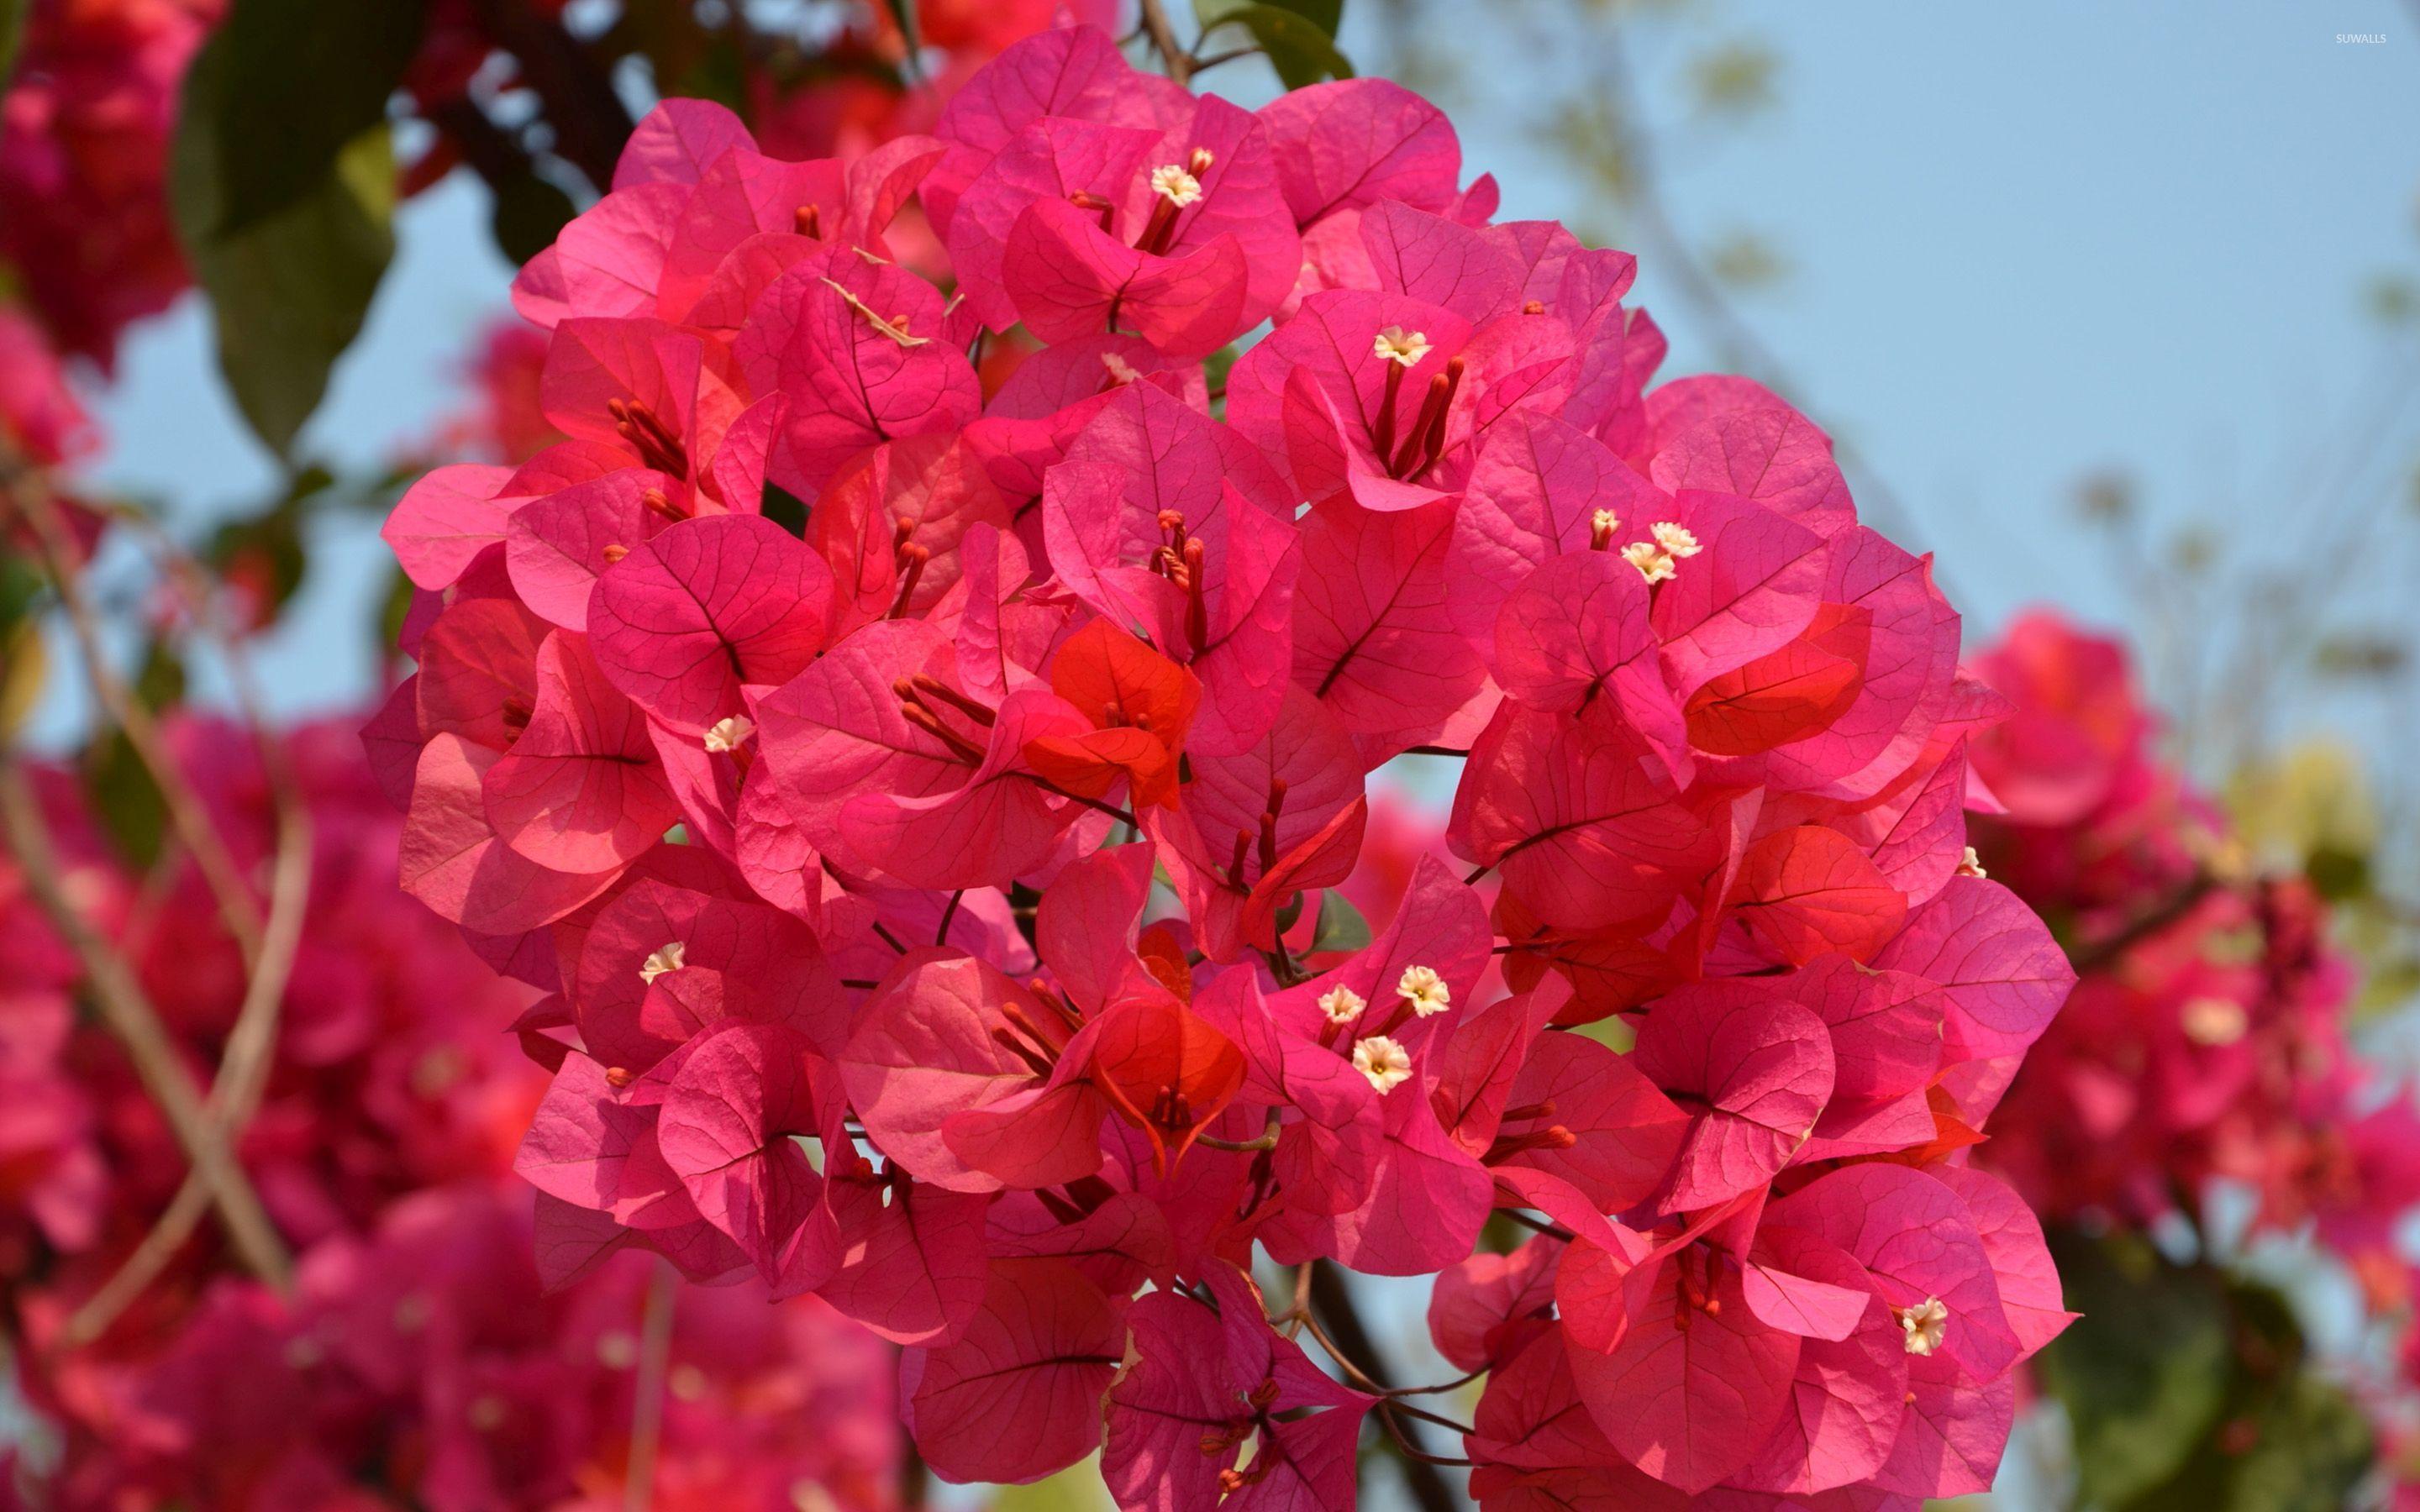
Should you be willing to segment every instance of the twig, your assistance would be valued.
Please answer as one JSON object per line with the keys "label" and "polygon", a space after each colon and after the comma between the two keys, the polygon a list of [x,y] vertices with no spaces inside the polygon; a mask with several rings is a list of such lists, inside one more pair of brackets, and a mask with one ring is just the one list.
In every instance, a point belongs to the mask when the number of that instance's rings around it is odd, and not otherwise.
{"label": "twig", "polygon": [[1567,1242],[1573,1242],[1575,1238],[1573,1232],[1556,1224],[1533,1218],[1519,1211],[1511,1209],[1497,1209],[1498,1213],[1510,1220],[1541,1234]]}
{"label": "twig", "polygon": [[2105,966],[2130,949],[2183,918],[2216,887],[2216,878],[2205,868],[2164,901],[2126,923],[2111,935],[2080,945],[2069,954],[2071,966],[2081,975]]}
{"label": "twig", "polygon": [[201,801],[168,751],[151,717],[111,666],[101,641],[97,614],[73,563],[72,544],[47,487],[26,471],[9,477],[8,494],[36,534],[49,581],[56,588],[85,670],[101,707],[122,732],[160,792],[171,825],[189,851],[227,921],[248,968],[258,963],[264,924],[259,911]]}
{"label": "twig", "polygon": [[[240,704],[257,743],[276,817],[276,842],[267,922],[240,1006],[209,1094],[207,1113],[229,1150],[236,1149],[267,1086],[284,998],[307,914],[314,856],[310,815],[283,742],[271,733],[239,636],[223,628],[217,632]],[[197,1165],[187,1177],[144,1240],[120,1267],[70,1319],[64,1336],[70,1347],[96,1340],[182,1249],[209,1205],[209,1190]],[[164,575],[180,585],[189,563],[153,528]],[[209,619],[208,594],[194,593],[188,601],[197,624]]]}
{"label": "twig", "polygon": [[[1460,1503],[1439,1471],[1441,1466],[1456,1462],[1429,1455],[1413,1443],[1390,1410],[1402,1404],[1382,1395],[1388,1389],[1382,1379],[1372,1372],[1380,1357],[1373,1341],[1359,1318],[1347,1283],[1332,1265],[1314,1261],[1310,1280],[1311,1329],[1325,1349],[1370,1390],[1382,1394],[1379,1416],[1400,1458],[1406,1488],[1422,1512],[1458,1512]],[[1368,1362],[1368,1365],[1354,1365],[1353,1360]]]}
{"label": "twig", "polygon": [[291,1258],[168,1035],[130,965],[70,903],[61,888],[61,862],[30,781],[14,755],[0,755],[0,821],[36,902],[78,959],[105,1024],[126,1047],[138,1076],[214,1197],[229,1237],[249,1271],[282,1292],[291,1285]]}
{"label": "twig", "polygon": [[1189,53],[1179,45],[1162,0],[1140,0],[1141,24],[1171,80],[1181,85],[1188,85],[1191,76],[1199,65]]}
{"label": "twig", "polygon": [[645,1512],[651,1504],[661,1440],[670,1354],[680,1277],[668,1261],[659,1258],[650,1277],[643,1306],[640,1350],[633,1385],[632,1425],[624,1491],[625,1512]]}

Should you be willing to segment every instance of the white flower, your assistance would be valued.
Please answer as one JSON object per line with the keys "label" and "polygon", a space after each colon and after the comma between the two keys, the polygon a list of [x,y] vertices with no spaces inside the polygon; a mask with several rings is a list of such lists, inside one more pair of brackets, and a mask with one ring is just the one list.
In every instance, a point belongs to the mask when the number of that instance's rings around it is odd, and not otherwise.
{"label": "white flower", "polygon": [[1652,584],[1675,577],[1676,569],[1673,558],[1660,546],[1653,542],[1634,542],[1621,549],[1623,557],[1639,570],[1647,582]]}
{"label": "white flower", "polygon": [[1701,548],[1693,532],[1672,521],[1657,522],[1651,527],[1651,532],[1656,543],[1673,558],[1686,558],[1698,554]]}
{"label": "white flower", "polygon": [[752,736],[755,729],[752,721],[743,716],[732,716],[719,721],[706,731],[703,739],[704,749],[710,753],[727,753],[735,750]]}
{"label": "white flower", "polygon": [[1397,993],[1409,1002],[1417,1017],[1427,1018],[1450,1007],[1450,989],[1434,969],[1420,964],[1406,967],[1397,984]]}
{"label": "white flower", "polygon": [[1430,351],[1432,345],[1423,332],[1404,332],[1401,325],[1393,325],[1378,332],[1373,343],[1373,355],[1382,360],[1394,362],[1405,368],[1415,365]]}
{"label": "white flower", "polygon": [[1620,526],[1620,518],[1612,509],[1600,508],[1594,511],[1591,522],[1592,534],[1608,538]]}
{"label": "white flower", "polygon": [[1133,383],[1142,377],[1141,372],[1116,352],[1103,352],[1100,357],[1110,382],[1121,387]]}
{"label": "white flower", "polygon": [[1985,878],[1988,874],[1975,847],[1969,845],[1964,847],[1961,862],[1956,870],[1958,875],[1979,879]]}
{"label": "white flower", "polygon": [[1366,999],[1350,988],[1340,985],[1320,995],[1317,1004],[1328,1023],[1338,1025],[1349,1024],[1359,1015],[1366,1006]]}
{"label": "white flower", "polygon": [[1929,1356],[1940,1350],[1945,1338],[1949,1311],[1938,1298],[1927,1297],[1923,1303],[1912,1307],[1893,1309],[1901,1322],[1904,1333],[1903,1345],[1908,1354]]}
{"label": "white flower", "polygon": [[1155,168],[1151,177],[1151,187],[1155,193],[1166,198],[1180,208],[1195,204],[1202,197],[1202,186],[1198,178],[1183,165],[1168,164]]}
{"label": "white flower", "polygon": [[667,973],[681,970],[685,965],[685,943],[677,941],[664,945],[646,958],[640,969],[643,983],[650,985],[659,977]]}
{"label": "white flower", "polygon": [[1382,1096],[1411,1077],[1411,1067],[1408,1054],[1401,1044],[1387,1036],[1374,1036],[1357,1041],[1353,1055],[1353,1065],[1372,1085]]}

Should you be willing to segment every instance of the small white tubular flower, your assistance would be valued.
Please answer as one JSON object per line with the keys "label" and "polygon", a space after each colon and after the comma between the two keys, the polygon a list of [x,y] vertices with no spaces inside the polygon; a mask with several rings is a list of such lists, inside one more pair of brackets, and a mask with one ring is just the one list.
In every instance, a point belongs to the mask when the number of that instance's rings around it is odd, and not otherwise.
{"label": "small white tubular flower", "polygon": [[1975,847],[1970,845],[1964,847],[1961,861],[1955,872],[1958,875],[1978,879],[1985,878],[1988,874]]}
{"label": "small white tubular flower", "polygon": [[1947,1308],[1937,1297],[1927,1297],[1922,1303],[1911,1307],[1894,1309],[1903,1327],[1903,1348],[1908,1354],[1929,1356],[1937,1351],[1944,1342],[1949,1314]]}
{"label": "small white tubular flower", "polygon": [[1592,534],[1609,536],[1620,528],[1620,518],[1612,509],[1600,508],[1594,511],[1591,521]]}
{"label": "small white tubular flower", "polygon": [[1673,522],[1664,521],[1654,523],[1650,530],[1656,543],[1673,558],[1688,558],[1699,553],[1701,547],[1692,532]]}
{"label": "small white tubular flower", "polygon": [[1676,573],[1674,559],[1660,546],[1652,542],[1634,542],[1622,548],[1622,556],[1640,571],[1647,583],[1652,584],[1673,578]]}
{"label": "small white tubular flower", "polygon": [[1142,377],[1142,373],[1116,352],[1103,352],[1100,357],[1110,382],[1121,387],[1131,384]]}
{"label": "small white tubular flower", "polygon": [[1151,186],[1154,192],[1180,208],[1195,204],[1202,197],[1202,186],[1198,178],[1182,164],[1166,164],[1156,168],[1151,175]]}
{"label": "small white tubular flower", "polygon": [[1366,999],[1350,988],[1339,985],[1318,996],[1317,1004],[1327,1022],[1333,1025],[1342,1025],[1354,1021],[1366,1008]]}
{"label": "small white tubular flower", "polygon": [[1450,1007],[1450,988],[1433,968],[1421,965],[1406,967],[1397,984],[1397,993],[1409,1002],[1417,1017],[1427,1018]]}
{"label": "small white tubular flower", "polygon": [[1386,1036],[1375,1036],[1357,1041],[1353,1054],[1353,1065],[1382,1096],[1410,1078],[1411,1067],[1408,1054],[1399,1042]]}
{"label": "small white tubular flower", "polygon": [[1406,368],[1415,365],[1431,350],[1432,345],[1423,332],[1407,332],[1398,324],[1386,328],[1377,333],[1373,345],[1373,355],[1382,360],[1393,362]]}
{"label": "small white tubular flower", "polygon": [[727,753],[735,750],[753,734],[755,727],[752,720],[743,716],[732,716],[719,721],[706,731],[703,739],[704,748],[710,753]]}
{"label": "small white tubular flower", "polygon": [[675,941],[663,946],[649,955],[643,964],[639,973],[644,983],[651,985],[662,975],[683,969],[685,964],[686,943]]}
{"label": "small white tubular flower", "polygon": [[2202,996],[2190,999],[2181,1010],[2180,1026],[2186,1037],[2195,1044],[2212,1048],[2223,1047],[2240,1041],[2250,1029],[2249,1016],[2242,1004],[2230,999],[2213,996]]}

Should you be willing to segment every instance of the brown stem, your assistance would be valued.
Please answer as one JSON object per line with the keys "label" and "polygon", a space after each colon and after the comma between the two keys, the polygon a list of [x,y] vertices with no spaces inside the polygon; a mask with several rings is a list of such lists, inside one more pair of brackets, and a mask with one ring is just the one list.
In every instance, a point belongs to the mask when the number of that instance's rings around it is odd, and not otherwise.
{"label": "brown stem", "polygon": [[1142,26],[1171,80],[1181,85],[1187,85],[1198,65],[1188,51],[1179,45],[1162,0],[1139,0]]}
{"label": "brown stem", "polygon": [[[240,637],[221,625],[217,633],[239,702],[257,743],[276,815],[276,841],[268,915],[260,949],[209,1091],[207,1112],[230,1150],[238,1146],[267,1086],[284,998],[306,918],[313,861],[312,824],[285,745],[271,733]],[[194,1168],[135,1251],[70,1319],[63,1337],[70,1348],[98,1339],[180,1251],[209,1205],[210,1191],[198,1167]],[[166,579],[182,588],[198,569],[154,528],[149,532]],[[198,625],[213,618],[206,589],[187,593],[188,609]]]}
{"label": "brown stem", "polygon": [[124,734],[161,795],[171,825],[190,853],[225,919],[249,969],[258,963],[264,924],[260,911],[199,797],[166,748],[156,722],[111,665],[100,635],[99,618],[74,562],[74,550],[62,517],[45,485],[28,471],[8,476],[7,493],[36,535],[46,574],[58,594],[84,669],[101,709]]}
{"label": "brown stem", "polygon": [[668,1261],[659,1258],[645,1292],[641,1326],[640,1350],[634,1380],[631,1433],[624,1491],[624,1512],[645,1512],[651,1504],[662,1431],[666,1388],[680,1276]]}
{"label": "brown stem", "polygon": [[2082,944],[2069,953],[2071,965],[2080,975],[2104,967],[2136,945],[2168,928],[2188,915],[2217,885],[2217,879],[2207,870],[2198,870],[2187,883],[2152,908],[2130,920],[2111,935]]}
{"label": "brown stem", "polygon": [[[1378,1371],[1381,1356],[1358,1314],[1347,1282],[1334,1265],[1314,1261],[1309,1287],[1314,1335],[1341,1360],[1365,1362],[1361,1366],[1345,1365],[1373,1390],[1383,1393],[1388,1389]],[[1458,1512],[1461,1504],[1440,1472],[1440,1464],[1452,1463],[1426,1454],[1412,1443],[1391,1411],[1382,1409],[1379,1414],[1387,1427],[1408,1490],[1421,1512]],[[1388,1397],[1385,1409],[1400,1405]]]}
{"label": "brown stem", "polygon": [[282,1292],[291,1286],[291,1258],[158,1015],[129,964],[70,903],[61,888],[61,861],[29,779],[13,755],[0,756],[0,822],[35,901],[78,959],[101,1018],[125,1046],[147,1092],[160,1108],[190,1162],[212,1193],[231,1242],[249,1271]]}

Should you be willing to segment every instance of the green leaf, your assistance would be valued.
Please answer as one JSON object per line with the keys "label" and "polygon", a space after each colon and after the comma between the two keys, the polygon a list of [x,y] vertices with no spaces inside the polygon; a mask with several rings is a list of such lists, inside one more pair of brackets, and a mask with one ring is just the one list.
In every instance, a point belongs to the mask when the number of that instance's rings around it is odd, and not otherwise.
{"label": "green leaf", "polygon": [[764,485],[759,512],[793,535],[803,538],[807,521],[808,507],[804,501],[778,485],[768,481]]}
{"label": "green leaf", "polygon": [[416,0],[367,0],[334,6],[316,0],[239,0],[227,21],[207,42],[188,72],[171,158],[171,206],[180,239],[212,305],[220,365],[246,420],[282,455],[324,393],[330,370],[359,331],[393,251],[394,161],[384,120],[386,104],[421,35],[422,7]]}
{"label": "green leaf", "polygon": [[1295,0],[1290,4],[1238,4],[1232,0],[1197,0],[1196,10],[1205,37],[1213,28],[1235,23],[1249,32],[1288,88],[1297,88],[1330,78],[1354,78],[1353,67],[1337,47],[1332,35],[1340,5],[1320,5],[1317,0]]}
{"label": "green leaf", "polygon": [[2217,1423],[2226,1401],[2232,1359],[2225,1286],[2214,1272],[2169,1267],[2139,1238],[2120,1235],[2102,1243],[2062,1233],[2053,1245],[2068,1304],[2085,1317],[2037,1358],[2042,1386],[2065,1405],[2072,1426],[2083,1501],[2102,1508],[2124,1505],[2177,1475]]}
{"label": "green leaf", "polygon": [[30,6],[29,0],[0,0],[0,93],[5,93],[21,48]]}
{"label": "green leaf", "polygon": [[316,193],[264,220],[226,234],[207,229],[219,224],[206,117],[190,109],[195,97],[211,98],[222,88],[207,49],[187,80],[189,113],[177,136],[172,193],[177,217],[198,282],[210,297],[219,363],[241,413],[266,444],[283,456],[323,395],[333,366],[358,333],[393,252],[394,164],[385,127],[374,128],[347,151]]}
{"label": "green leaf", "polygon": [[908,72],[912,82],[922,70],[919,56],[923,49],[923,40],[914,0],[885,0],[885,5],[902,34]]}
{"label": "green leaf", "polygon": [[551,245],[577,210],[566,191],[531,172],[523,172],[490,186],[494,196],[490,225],[499,247],[515,264],[525,263]]}
{"label": "green leaf", "polygon": [[325,467],[314,463],[292,475],[285,494],[262,513],[226,522],[213,534],[202,556],[217,575],[260,594],[265,614],[272,618],[301,587],[308,565],[304,531],[307,517],[342,498],[334,492],[334,479]]}
{"label": "green leaf", "polygon": [[212,87],[197,97],[189,85],[184,115],[208,114],[215,217],[208,230],[222,235],[237,232],[316,197],[346,154],[387,116],[387,101],[399,85],[422,36],[425,8],[420,0],[238,0],[205,49]]}
{"label": "green leaf", "polygon": [[[1341,32],[1342,0],[1269,0],[1266,7],[1293,13],[1316,26],[1324,36],[1333,39]],[[1230,18],[1237,11],[1253,8],[1249,0],[1195,0],[1195,18],[1204,31]]]}
{"label": "green leaf", "polygon": [[1373,933],[1367,919],[1342,891],[1330,888],[1324,891],[1310,949],[1311,953],[1358,950],[1372,944]]}
{"label": "green leaf", "polygon": [[[2327,1512],[2359,1504],[2353,1493],[2369,1471],[2376,1446],[2366,1419],[2341,1389],[2305,1371],[2296,1371],[2285,1380],[2252,1422],[2249,1448],[2233,1461],[2224,1506],[2244,1512]],[[2206,1512],[2212,1504],[2204,1501],[2195,1512]]]}

